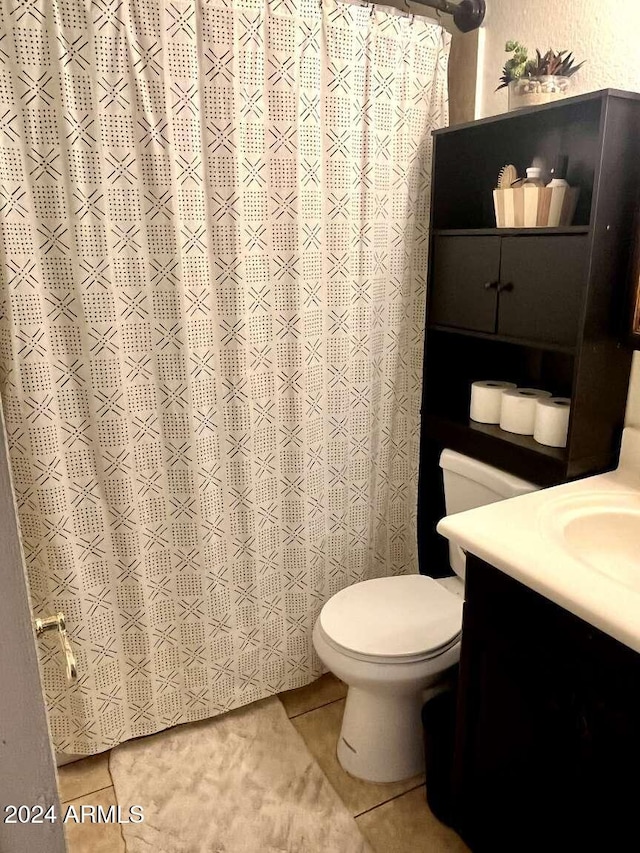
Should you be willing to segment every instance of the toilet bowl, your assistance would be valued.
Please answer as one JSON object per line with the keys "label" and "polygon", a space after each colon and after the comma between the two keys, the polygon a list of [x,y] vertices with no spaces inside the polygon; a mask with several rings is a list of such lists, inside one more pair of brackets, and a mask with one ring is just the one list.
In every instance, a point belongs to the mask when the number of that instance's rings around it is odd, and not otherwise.
{"label": "toilet bowl", "polygon": [[317,653],[327,668],[349,686],[342,726],[337,748],[338,759],[345,770],[355,776],[373,782],[391,782],[416,775],[424,769],[421,726],[421,708],[429,696],[442,689],[444,676],[459,660],[462,613],[462,598],[446,590],[431,578],[419,574],[365,581],[342,590],[326,604],[314,627],[313,640]]}
{"label": "toilet bowl", "polygon": [[[449,686],[453,668],[459,661],[463,602],[465,556],[461,549],[450,544],[450,566],[457,576],[436,580],[425,575],[396,576],[363,581],[339,591],[324,605],[314,627],[313,640],[316,651],[324,665],[349,687],[337,748],[337,756],[343,768],[356,777],[373,782],[398,781],[419,774],[424,768],[424,758],[421,711],[425,702]],[[484,505],[533,490],[536,486],[450,450],[444,450],[440,463],[444,471],[445,499],[448,514]]]}

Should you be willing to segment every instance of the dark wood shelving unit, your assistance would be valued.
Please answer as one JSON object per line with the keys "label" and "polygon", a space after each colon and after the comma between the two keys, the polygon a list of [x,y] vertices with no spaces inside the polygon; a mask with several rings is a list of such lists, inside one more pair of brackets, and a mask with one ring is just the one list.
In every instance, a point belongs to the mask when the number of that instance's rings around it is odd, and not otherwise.
{"label": "dark wood shelving unit", "polygon": [[[545,487],[613,468],[617,462],[632,355],[625,342],[625,301],[633,241],[633,225],[640,202],[640,159],[637,155],[637,140],[640,136],[640,95],[610,89],[434,132],[434,150],[419,502],[421,564],[428,573],[433,558],[447,566],[445,546],[435,532],[435,524],[445,511],[437,458],[447,446]],[[504,380],[573,398],[567,448],[560,449],[541,446],[530,436],[518,436],[468,420],[471,382],[485,379]],[[501,166],[513,162],[521,175],[536,157],[550,169],[561,155],[568,158],[567,181],[581,190],[572,227],[496,229],[492,192]]]}

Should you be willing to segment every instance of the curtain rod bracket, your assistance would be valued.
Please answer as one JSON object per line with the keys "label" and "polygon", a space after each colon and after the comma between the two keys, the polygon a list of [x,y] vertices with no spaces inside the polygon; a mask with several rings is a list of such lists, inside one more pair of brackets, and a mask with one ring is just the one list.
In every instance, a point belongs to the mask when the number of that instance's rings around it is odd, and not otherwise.
{"label": "curtain rod bracket", "polygon": [[418,1],[439,11],[452,15],[456,27],[462,32],[469,32],[480,27],[484,20],[486,13],[486,4],[485,0],[462,0],[458,3],[451,2],[451,0],[418,0]]}
{"label": "curtain rod bracket", "polygon": [[482,24],[484,20],[486,12],[486,5],[485,0],[462,0],[453,14],[454,22],[461,32],[468,32],[479,28]]}

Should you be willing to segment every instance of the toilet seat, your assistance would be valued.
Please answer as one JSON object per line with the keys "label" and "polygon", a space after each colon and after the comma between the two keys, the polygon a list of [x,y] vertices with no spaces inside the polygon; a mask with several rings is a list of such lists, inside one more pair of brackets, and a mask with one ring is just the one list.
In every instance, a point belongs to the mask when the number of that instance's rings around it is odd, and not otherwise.
{"label": "toilet seat", "polygon": [[359,653],[344,647],[334,641],[324,632],[320,625],[320,632],[322,637],[326,643],[340,653],[351,659],[374,664],[394,664],[394,665],[419,663],[429,660],[438,658],[457,645],[460,641],[461,635],[461,631],[455,636],[445,645],[437,648],[413,655],[400,656],[368,655]]}
{"label": "toilet seat", "polygon": [[422,575],[409,575],[374,579],[362,582],[346,588],[335,595],[324,605],[319,618],[319,627],[328,644],[349,657],[359,660],[382,663],[412,663],[438,657],[460,642],[463,603],[461,598],[445,589],[432,578]]}

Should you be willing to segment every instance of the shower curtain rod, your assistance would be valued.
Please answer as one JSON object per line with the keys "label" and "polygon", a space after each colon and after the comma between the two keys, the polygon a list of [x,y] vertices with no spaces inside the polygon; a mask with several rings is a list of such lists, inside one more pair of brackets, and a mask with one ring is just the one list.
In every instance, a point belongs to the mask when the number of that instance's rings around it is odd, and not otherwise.
{"label": "shower curtain rod", "polygon": [[449,0],[414,0],[418,3],[448,14],[451,14],[458,29],[462,32],[468,32],[480,27],[484,19],[486,12],[486,5],[485,0],[461,0],[458,4]]}

